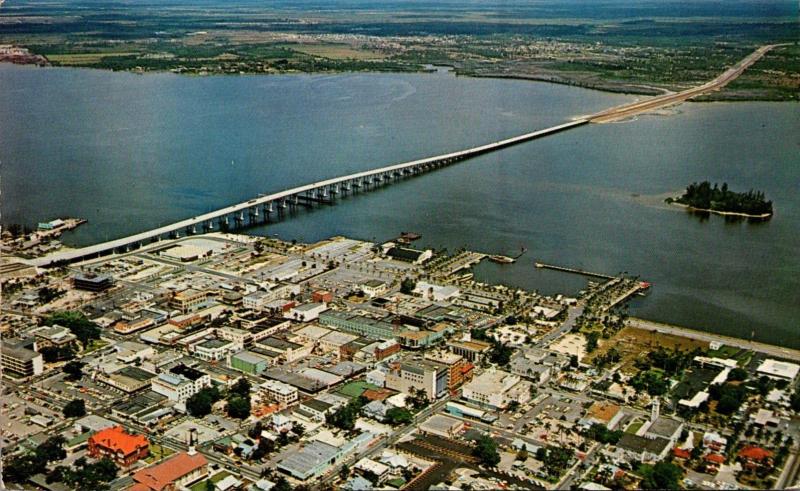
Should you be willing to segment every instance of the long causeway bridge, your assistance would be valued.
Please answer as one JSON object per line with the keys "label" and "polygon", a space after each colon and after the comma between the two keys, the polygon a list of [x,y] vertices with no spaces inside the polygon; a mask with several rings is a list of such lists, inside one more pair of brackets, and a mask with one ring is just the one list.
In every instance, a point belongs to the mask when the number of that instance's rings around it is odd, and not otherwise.
{"label": "long causeway bridge", "polygon": [[66,251],[28,261],[32,265],[43,267],[55,266],[93,258],[118,251],[122,252],[137,248],[162,239],[208,232],[218,229],[237,228],[266,223],[272,214],[282,215],[288,209],[312,206],[316,203],[333,204],[337,197],[369,191],[480,155],[557,133],[590,123],[608,122],[682,102],[690,98],[716,90],[733,80],[768,51],[778,45],[768,45],[760,48],[715,79],[702,85],[677,93],[652,98],[617,107],[555,126],[464,150],[393,165],[321,181],[262,196],[208,213],[136,234],[78,249]]}

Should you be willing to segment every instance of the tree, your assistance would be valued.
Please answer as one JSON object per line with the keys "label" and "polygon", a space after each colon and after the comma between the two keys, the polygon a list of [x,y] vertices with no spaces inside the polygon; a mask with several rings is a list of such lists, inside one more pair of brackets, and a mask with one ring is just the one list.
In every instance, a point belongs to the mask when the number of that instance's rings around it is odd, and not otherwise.
{"label": "tree", "polygon": [[74,399],[65,405],[63,409],[63,413],[65,417],[70,418],[83,417],[86,413],[84,400],[80,399]]}
{"label": "tree", "polygon": [[491,351],[489,353],[489,360],[493,363],[503,366],[507,365],[510,361],[513,350],[510,346],[504,344],[499,341],[495,340],[493,343]]}
{"label": "tree", "polygon": [[[572,451],[561,447],[550,446],[545,449],[541,447],[537,453],[537,459],[543,461],[545,472],[552,477],[559,477],[568,467],[573,455]],[[545,451],[540,453],[541,450]]]}
{"label": "tree", "polygon": [[350,473],[350,469],[348,465],[346,464],[340,468],[339,475],[340,479],[345,480],[349,477]]}
{"label": "tree", "polygon": [[501,461],[500,456],[497,450],[497,443],[488,435],[481,435],[478,439],[475,447],[473,450],[473,455],[479,459],[482,465],[489,467],[494,467]]}
{"label": "tree", "polygon": [[251,406],[249,396],[246,398],[236,395],[228,399],[227,412],[229,417],[240,419],[245,419],[250,416]]}
{"label": "tree", "polygon": [[251,386],[250,382],[244,377],[240,377],[229,389],[229,395],[237,395],[243,398],[249,398],[250,394]]}
{"label": "tree", "polygon": [[406,294],[411,294],[416,286],[416,282],[411,278],[404,278],[401,283],[401,287],[400,289],[401,293]]}
{"label": "tree", "polygon": [[418,411],[426,407],[430,404],[430,401],[425,390],[423,389],[415,388],[411,390],[411,397],[408,399],[414,411]]}
{"label": "tree", "polygon": [[4,480],[7,482],[22,483],[26,482],[29,478],[36,474],[43,472],[46,468],[46,463],[39,459],[33,454],[26,454],[19,456],[13,457],[4,465]]}
{"label": "tree", "polygon": [[275,480],[275,485],[272,489],[272,491],[292,491],[292,487],[289,483],[284,476],[280,476]]}
{"label": "tree", "polygon": [[411,423],[413,419],[413,415],[409,410],[405,408],[393,407],[386,412],[387,419],[390,424],[395,425],[402,425]]}
{"label": "tree", "polygon": [[305,426],[302,424],[298,422],[294,422],[292,426],[292,432],[299,437],[302,437],[305,432]]}
{"label": "tree", "polygon": [[679,483],[683,473],[680,467],[668,462],[659,462],[652,466],[646,465],[642,467],[642,473],[644,478],[640,484],[643,489],[680,489]]}
{"label": "tree", "polygon": [[186,408],[188,413],[192,416],[200,418],[205,416],[211,412],[212,406],[214,403],[221,399],[221,395],[215,387],[207,387],[190,397],[186,402]]}
{"label": "tree", "polygon": [[52,325],[57,324],[70,330],[77,338],[85,350],[92,340],[100,338],[101,331],[99,327],[93,322],[87,319],[83,313],[78,311],[57,311],[43,320],[45,325]]}
{"label": "tree", "polygon": [[734,381],[745,381],[748,377],[748,371],[745,369],[740,367],[736,367],[729,372],[728,379]]}
{"label": "tree", "polygon": [[72,360],[65,364],[62,368],[63,372],[67,374],[66,379],[71,381],[75,381],[80,380],[83,374],[82,369],[85,365],[84,363],[76,360]]}
{"label": "tree", "polygon": [[42,355],[44,362],[50,363],[72,359],[75,354],[74,348],[70,346],[59,347],[55,346],[47,346],[39,349],[39,353]]}
{"label": "tree", "polygon": [[61,435],[56,435],[49,438],[35,449],[35,453],[36,457],[47,463],[63,460],[67,456],[66,452],[63,448],[64,444],[66,444],[66,439]]}

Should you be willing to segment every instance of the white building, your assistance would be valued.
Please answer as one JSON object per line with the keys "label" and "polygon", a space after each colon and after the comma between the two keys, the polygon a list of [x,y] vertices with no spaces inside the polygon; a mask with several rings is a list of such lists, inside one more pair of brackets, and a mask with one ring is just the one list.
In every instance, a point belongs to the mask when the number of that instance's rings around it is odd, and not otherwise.
{"label": "white building", "polygon": [[800,365],[792,363],[780,361],[773,359],[765,359],[757,369],[757,373],[775,379],[782,380],[786,380],[793,384],[800,370]]}
{"label": "white building", "polygon": [[234,343],[230,341],[217,339],[209,339],[194,345],[194,352],[197,357],[207,361],[215,361],[225,359],[229,353],[230,354],[236,351]]}
{"label": "white building", "polygon": [[321,313],[328,309],[327,304],[323,303],[308,303],[293,308],[284,314],[284,317],[290,319],[302,322],[307,322],[318,319],[320,313]]}
{"label": "white building", "polygon": [[298,400],[298,389],[295,387],[285,383],[275,380],[268,380],[259,386],[264,397],[268,399],[284,405],[288,405]]}
{"label": "white building", "polygon": [[169,400],[177,402],[184,402],[189,398],[196,393],[195,386],[193,382],[184,377],[179,375],[162,373],[156,378],[152,380],[151,385],[153,391],[166,396]]}
{"label": "white building", "polygon": [[447,301],[460,295],[460,289],[454,286],[443,286],[420,281],[417,283],[413,291],[413,293],[417,294],[426,299],[437,302]]}
{"label": "white building", "polygon": [[505,408],[510,401],[509,391],[522,379],[518,376],[501,370],[492,370],[486,371],[463,386],[462,398],[486,406],[497,408]]}

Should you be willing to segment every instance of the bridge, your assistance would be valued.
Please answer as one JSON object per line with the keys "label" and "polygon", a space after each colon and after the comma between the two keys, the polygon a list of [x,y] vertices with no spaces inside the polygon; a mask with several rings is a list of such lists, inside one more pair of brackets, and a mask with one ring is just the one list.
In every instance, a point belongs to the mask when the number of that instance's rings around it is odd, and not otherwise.
{"label": "bridge", "polygon": [[338,196],[370,191],[394,182],[412,177],[487,153],[554,134],[587,124],[612,121],[682,102],[688,99],[720,88],[734,79],[771,49],[780,45],[768,45],[760,48],[713,80],[700,86],[677,93],[664,95],[617,107],[555,126],[464,150],[383,167],[300,186],[263,196],[164,226],[121,238],[78,249],[66,251],[28,261],[32,265],[43,267],[56,266],[140,247],[163,238],[173,238],[227,228],[233,223],[233,228],[265,224],[273,213],[281,216],[288,209],[312,206],[316,204],[333,204]]}

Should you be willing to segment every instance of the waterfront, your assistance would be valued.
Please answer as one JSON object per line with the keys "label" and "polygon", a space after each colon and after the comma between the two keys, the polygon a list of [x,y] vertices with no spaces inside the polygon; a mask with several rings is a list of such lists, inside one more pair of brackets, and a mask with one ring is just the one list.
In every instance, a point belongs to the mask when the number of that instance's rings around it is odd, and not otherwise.
{"label": "waterfront", "polygon": [[[797,105],[740,103],[681,106],[677,115],[642,118],[636,122],[586,127],[482,157],[350,201],[342,206],[300,214],[296,219],[254,231],[310,241],[337,234],[380,240],[405,229],[423,233],[423,244],[513,254],[524,244],[530,251],[514,266],[481,264],[475,276],[552,293],[580,289],[585,282],[578,277],[534,269],[533,259],[609,273],[626,270],[656,283],[652,295],[631,308],[639,316],[746,337],[755,328],[757,340],[795,346],[800,313],[797,238],[800,233],[800,208],[794,188],[800,179],[797,135],[800,130]],[[370,75],[195,78],[70,70],[45,70],[0,66],[0,82],[14,96],[0,103],[0,124],[4,129],[2,149],[4,220],[33,222],[64,214],[88,217],[91,223],[71,236],[75,244],[92,243],[183,218],[283,187],[461,148],[547,126],[633,99],[572,88],[519,81],[458,79],[449,75]],[[719,216],[703,221],[662,205],[663,195],[679,191],[688,181],[726,180],[733,188],[763,188],[776,205],[776,217],[767,224],[728,223]]]}

